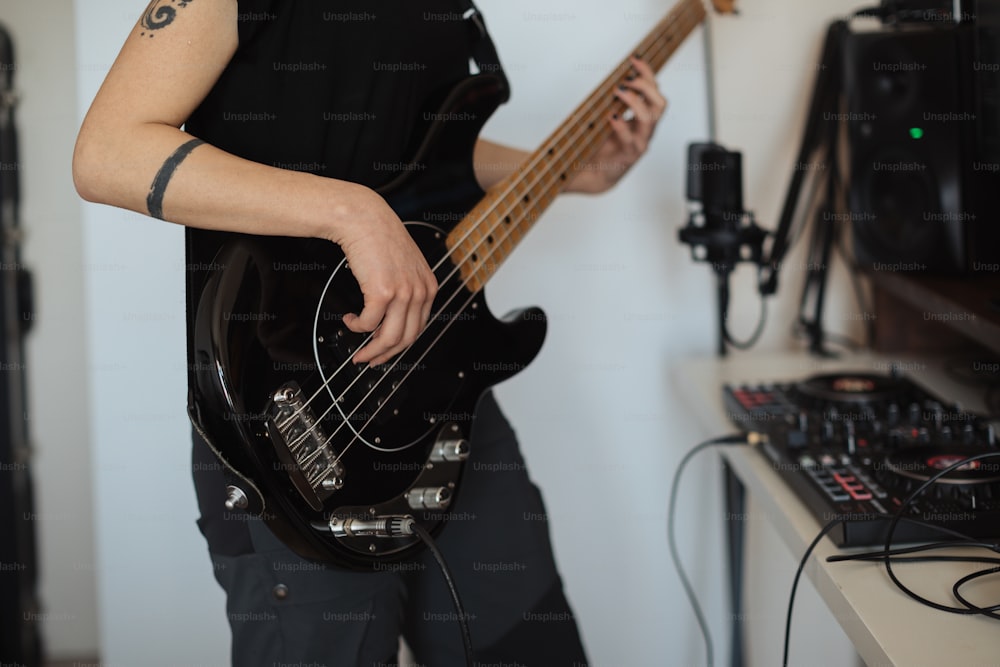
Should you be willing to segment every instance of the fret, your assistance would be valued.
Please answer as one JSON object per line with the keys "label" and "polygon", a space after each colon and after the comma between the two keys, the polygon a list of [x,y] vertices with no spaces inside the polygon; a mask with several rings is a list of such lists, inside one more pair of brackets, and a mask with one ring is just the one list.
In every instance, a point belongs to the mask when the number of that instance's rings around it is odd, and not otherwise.
{"label": "fret", "polygon": [[[614,96],[614,89],[632,73],[632,65],[627,58],[616,67],[524,164],[494,187],[447,236],[447,246],[467,288],[474,292],[481,290],[523,237],[564,188],[567,182],[592,156],[612,132],[606,120],[611,114],[622,114],[627,106]],[[662,67],[690,33],[704,20],[705,12],[700,0],[681,0],[631,52],[647,61],[656,72]]]}

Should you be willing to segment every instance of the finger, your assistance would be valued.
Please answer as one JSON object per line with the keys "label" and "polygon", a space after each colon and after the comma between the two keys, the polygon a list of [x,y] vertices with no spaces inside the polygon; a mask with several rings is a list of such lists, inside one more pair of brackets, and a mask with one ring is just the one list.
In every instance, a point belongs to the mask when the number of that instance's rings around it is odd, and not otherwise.
{"label": "finger", "polygon": [[357,333],[364,333],[375,332],[357,352],[354,357],[355,363],[365,363],[384,349],[380,334],[380,326],[384,326],[390,318],[389,308],[392,299],[365,294],[364,299],[364,306],[360,314],[346,314],[343,318],[344,325],[351,331]]}
{"label": "finger", "polygon": [[365,294],[364,299],[364,306],[360,314],[348,313],[343,316],[343,323],[350,330],[356,333],[360,333],[373,332],[378,327],[385,315],[389,303],[389,299],[379,299]]}
{"label": "finger", "polygon": [[427,318],[423,315],[424,307],[413,303],[407,310],[407,314],[402,335],[397,342],[382,353],[372,358],[370,362],[374,365],[386,363],[394,357],[410,348],[426,328]]}
{"label": "finger", "polygon": [[667,100],[660,92],[655,82],[642,79],[635,79],[624,82],[619,88],[630,91],[639,97],[641,101],[650,111],[654,122],[658,121],[667,107]]}
{"label": "finger", "polygon": [[638,93],[628,90],[618,89],[616,94],[628,107],[632,111],[634,127],[630,127],[631,138],[629,143],[635,146],[640,153],[644,151],[655,126],[655,118],[652,110]]}
{"label": "finger", "polygon": [[612,128],[614,135],[614,140],[618,143],[621,148],[620,155],[622,161],[627,165],[632,164],[637,158],[639,154],[636,142],[634,129],[628,121],[616,116],[611,118],[609,122]]}
{"label": "finger", "polygon": [[426,292],[418,286],[408,307],[402,337],[399,345],[403,348],[407,347],[417,340],[420,334],[425,330],[428,319],[430,303],[428,301]]}
{"label": "finger", "polygon": [[644,99],[639,93],[629,88],[623,84],[615,90],[615,95],[626,104],[631,116],[635,117],[646,116],[648,119],[652,113]]}
{"label": "finger", "polygon": [[667,108],[667,101],[660,91],[655,78],[655,72],[647,62],[639,58],[633,56],[631,61],[636,73],[636,77],[630,77],[627,83],[636,85],[642,93],[653,105],[661,114]]}
{"label": "finger", "polygon": [[422,325],[426,325],[430,318],[434,300],[438,288],[438,284],[432,273],[428,282],[428,291],[423,304],[421,304],[420,315],[420,321]]}
{"label": "finger", "polygon": [[652,111],[655,119],[658,119],[663,113],[667,106],[667,101],[660,91],[655,82],[651,82],[644,79],[636,79],[623,84],[629,89],[637,93],[649,107]]}
{"label": "finger", "polygon": [[640,58],[633,56],[630,60],[633,67],[636,71],[639,78],[645,79],[651,81],[655,80],[655,72],[650,64],[646,61]]}
{"label": "finger", "polygon": [[430,318],[432,307],[432,301],[428,300],[421,309],[420,317],[422,323],[428,323]]}
{"label": "finger", "polygon": [[433,299],[437,289],[437,282],[429,271],[423,284],[418,281],[414,288],[392,302],[387,309],[385,317],[372,342],[355,355],[355,362],[368,362],[374,365],[385,363],[414,343],[426,327]]}
{"label": "finger", "polygon": [[385,362],[405,347],[403,340],[403,333],[406,327],[407,308],[405,303],[397,300],[391,303],[381,324],[369,342],[357,351],[354,356],[355,363],[368,363],[375,365]]}
{"label": "finger", "polygon": [[648,136],[652,135],[653,130],[666,109],[667,104],[666,100],[660,93],[654,82],[642,80],[634,80],[620,86],[619,90],[632,94],[621,97],[633,109],[633,113],[644,123],[648,122]]}

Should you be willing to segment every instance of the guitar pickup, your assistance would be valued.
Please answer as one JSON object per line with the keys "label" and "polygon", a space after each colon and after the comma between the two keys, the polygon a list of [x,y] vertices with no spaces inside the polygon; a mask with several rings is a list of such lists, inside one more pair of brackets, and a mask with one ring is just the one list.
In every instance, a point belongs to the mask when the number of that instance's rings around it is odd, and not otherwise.
{"label": "guitar pickup", "polygon": [[303,399],[301,389],[296,382],[288,382],[273,393],[268,413],[267,430],[280,462],[281,470],[312,509],[322,511],[323,501],[344,486],[345,470],[337,454],[329,444],[327,435],[310,408]]}

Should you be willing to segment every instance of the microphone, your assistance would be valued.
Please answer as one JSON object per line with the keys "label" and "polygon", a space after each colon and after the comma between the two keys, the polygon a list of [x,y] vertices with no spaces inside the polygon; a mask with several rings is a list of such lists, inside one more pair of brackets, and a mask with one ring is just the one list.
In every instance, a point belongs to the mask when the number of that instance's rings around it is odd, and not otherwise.
{"label": "microphone", "polygon": [[727,275],[732,272],[739,261],[750,261],[760,265],[763,245],[767,232],[756,225],[752,213],[743,210],[742,185],[742,155],[713,143],[693,143],[688,146],[688,173],[686,195],[688,200],[694,204],[687,226],[678,231],[681,242],[692,246],[692,255],[695,261],[707,261],[718,275]]}
{"label": "microphone", "polygon": [[742,192],[742,155],[713,143],[693,143],[688,146],[686,197],[692,205],[688,224],[678,232],[679,241],[691,246],[692,259],[709,263],[717,277],[720,322],[719,355],[726,355],[726,342],[736,344],[729,335],[726,325],[729,296],[728,280],[731,273],[741,261],[754,262],[759,268],[762,264],[763,245],[768,233],[757,225],[752,213],[744,210]]}

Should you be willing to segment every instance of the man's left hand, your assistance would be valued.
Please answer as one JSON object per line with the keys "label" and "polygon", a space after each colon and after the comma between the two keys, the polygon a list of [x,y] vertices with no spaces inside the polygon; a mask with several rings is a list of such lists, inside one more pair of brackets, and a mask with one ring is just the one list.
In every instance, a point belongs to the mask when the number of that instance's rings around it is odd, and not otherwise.
{"label": "man's left hand", "polygon": [[657,124],[667,108],[667,101],[660,92],[652,68],[643,60],[633,56],[631,60],[636,76],[626,81],[615,91],[615,95],[627,105],[627,111],[621,115],[616,114],[608,119],[613,132],[589,160],[579,166],[577,175],[570,181],[567,190],[572,192],[595,193],[603,192],[615,185],[646,151]]}

